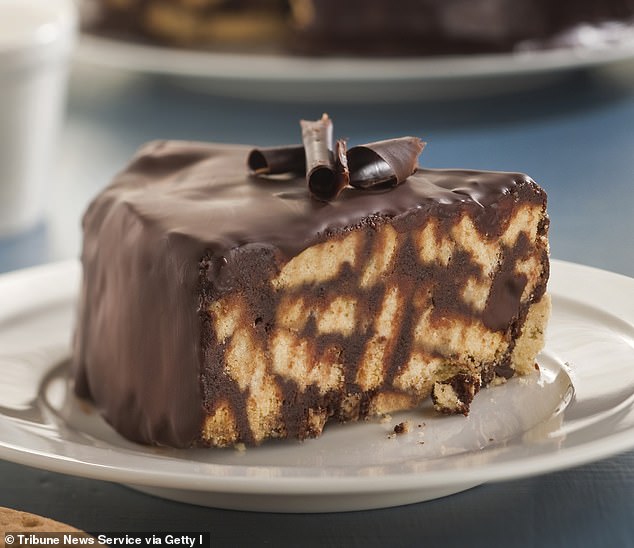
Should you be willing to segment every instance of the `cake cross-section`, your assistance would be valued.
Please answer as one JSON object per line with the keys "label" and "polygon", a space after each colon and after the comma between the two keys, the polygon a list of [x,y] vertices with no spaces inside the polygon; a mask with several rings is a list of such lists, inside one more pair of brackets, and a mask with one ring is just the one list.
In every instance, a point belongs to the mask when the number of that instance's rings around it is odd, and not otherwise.
{"label": "cake cross-section", "polygon": [[485,384],[534,371],[536,353],[542,348],[550,304],[546,288],[549,270],[545,192],[525,174],[416,168],[403,184],[388,188],[345,188],[331,203],[313,199],[302,176],[258,177],[245,168],[251,147],[170,141],[150,143],[140,150],[127,168],[91,203],[84,217],[83,279],[74,344],[73,369],[76,393],[91,398],[106,420],[121,434],[135,441],[179,447],[258,444],[268,439],[318,437],[328,421],[350,421],[419,406],[430,396],[439,412],[467,414],[472,399]]}

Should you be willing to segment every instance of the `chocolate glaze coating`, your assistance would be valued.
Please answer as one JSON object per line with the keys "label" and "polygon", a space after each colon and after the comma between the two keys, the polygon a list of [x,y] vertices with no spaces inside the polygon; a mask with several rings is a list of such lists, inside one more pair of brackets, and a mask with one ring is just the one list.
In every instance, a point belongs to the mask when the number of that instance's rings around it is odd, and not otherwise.
{"label": "chocolate glaze coating", "polygon": [[[127,438],[149,443],[188,447],[198,439],[213,379],[202,379],[205,361],[213,352],[203,343],[206,319],[202,309],[207,302],[237,287],[255,287],[271,277],[281,265],[304,249],[337,233],[390,221],[397,231],[406,231],[421,224],[431,215],[445,220],[467,209],[481,234],[493,239],[508,221],[504,208],[518,200],[544,204],[546,195],[527,175],[509,173],[418,169],[407,182],[389,190],[374,191],[346,188],[332,204],[310,199],[304,179],[265,180],[249,175],[246,165],[247,154],[254,147],[183,142],[153,142],[142,148],[123,172],[90,205],[83,219],[84,243],[82,258],[84,273],[74,345],[73,370],[77,395],[91,397],[107,420]],[[503,303],[518,297],[511,283]],[[492,308],[491,325],[501,322]]]}

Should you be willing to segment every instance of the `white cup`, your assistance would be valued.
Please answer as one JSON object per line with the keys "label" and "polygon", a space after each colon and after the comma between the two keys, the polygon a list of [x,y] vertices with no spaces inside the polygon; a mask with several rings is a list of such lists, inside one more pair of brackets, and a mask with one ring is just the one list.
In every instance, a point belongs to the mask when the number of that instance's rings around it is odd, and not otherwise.
{"label": "white cup", "polygon": [[33,227],[42,218],[46,201],[47,183],[50,179],[53,156],[61,124],[70,56],[77,35],[77,10],[74,0],[0,0],[0,237]]}

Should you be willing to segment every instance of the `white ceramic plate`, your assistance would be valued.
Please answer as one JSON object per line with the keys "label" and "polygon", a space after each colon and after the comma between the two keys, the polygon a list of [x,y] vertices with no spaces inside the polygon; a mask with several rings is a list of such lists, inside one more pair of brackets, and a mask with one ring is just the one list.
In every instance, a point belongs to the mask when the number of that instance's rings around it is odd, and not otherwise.
{"label": "white ceramic plate", "polygon": [[614,63],[634,59],[634,26],[614,25],[608,34],[589,27],[579,29],[572,39],[574,46],[518,53],[402,58],[301,57],[282,54],[247,54],[189,50],[147,45],[106,38],[83,33],[75,58],[84,64],[171,76],[202,90],[239,97],[262,99],[319,101],[330,100],[353,101],[421,99],[425,98],[470,96],[542,85],[546,79],[557,77],[573,69]]}
{"label": "white ceramic plate", "polygon": [[[469,416],[437,417],[429,408],[395,415],[387,422],[374,421],[329,427],[321,438],[300,443],[292,441],[273,443],[241,452],[236,450],[179,450],[151,448],[128,442],[113,432],[86,403],[76,400],[68,390],[67,367],[79,270],[75,262],[61,263],[0,276],[0,458],[53,471],[123,483],[162,497],[217,507],[267,511],[310,512],[367,509],[422,501],[463,490],[482,483],[524,477],[587,463],[634,447],[634,279],[574,264],[553,261],[550,288],[554,301],[546,349],[539,357],[540,371],[527,378],[511,380],[507,385],[483,389],[474,402]],[[410,433],[389,436],[395,424],[406,419],[410,422]]]}

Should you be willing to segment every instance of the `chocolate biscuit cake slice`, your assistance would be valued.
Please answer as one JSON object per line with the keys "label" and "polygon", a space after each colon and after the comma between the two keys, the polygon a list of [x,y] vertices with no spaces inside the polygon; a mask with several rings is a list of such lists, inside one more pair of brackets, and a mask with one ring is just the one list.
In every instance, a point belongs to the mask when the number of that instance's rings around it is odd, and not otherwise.
{"label": "chocolate biscuit cake slice", "polygon": [[131,163],[93,202],[84,216],[83,278],[73,364],[76,392],[91,399],[118,432],[135,441],[180,447],[258,444],[270,438],[302,438],[318,436],[328,421],[352,421],[378,414],[414,408],[431,395],[440,411],[467,413],[472,396],[486,383],[533,371],[549,312],[546,194],[525,174],[419,168],[402,184],[385,190],[344,188],[335,200],[325,203],[310,196],[303,177],[262,178],[251,175],[245,166],[250,147],[181,142],[154,142],[141,149]]}

